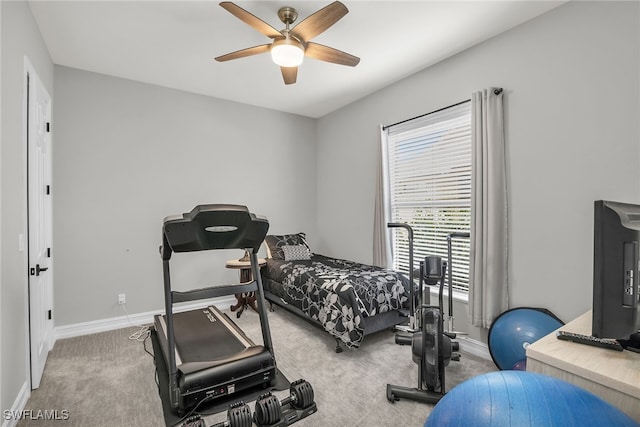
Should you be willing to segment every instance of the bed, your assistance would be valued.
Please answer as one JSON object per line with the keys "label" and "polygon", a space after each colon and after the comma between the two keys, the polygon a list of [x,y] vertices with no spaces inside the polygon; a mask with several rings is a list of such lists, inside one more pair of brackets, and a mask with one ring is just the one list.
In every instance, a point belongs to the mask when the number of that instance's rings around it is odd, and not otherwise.
{"label": "bed", "polygon": [[321,327],[336,339],[336,352],[341,351],[343,347],[359,348],[365,336],[407,321],[409,294],[409,281],[405,276],[394,271],[313,253],[307,243],[305,233],[283,235],[270,235],[266,237],[267,253],[266,266],[261,269],[261,273],[266,299],[271,303],[282,307]]}

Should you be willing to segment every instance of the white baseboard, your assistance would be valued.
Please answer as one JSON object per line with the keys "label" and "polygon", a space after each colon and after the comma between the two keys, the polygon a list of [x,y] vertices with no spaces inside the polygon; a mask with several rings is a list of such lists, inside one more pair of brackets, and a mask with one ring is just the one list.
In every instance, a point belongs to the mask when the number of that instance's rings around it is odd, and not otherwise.
{"label": "white baseboard", "polygon": [[488,360],[492,360],[487,344],[486,344],[463,335],[458,335],[455,340],[459,342],[461,352],[462,351]]}
{"label": "white baseboard", "polygon": [[[98,320],[56,327],[54,331],[54,340],[69,338],[113,330],[129,327],[136,327],[151,324],[155,315],[164,313],[164,310],[157,310],[148,312],[133,314]],[[463,335],[459,335],[456,339],[459,343],[461,351],[483,358],[487,360],[492,360],[487,344],[478,341]],[[221,309],[226,308],[236,302],[232,296],[222,298],[217,298],[184,304],[176,304],[174,311],[179,312],[190,310],[213,305]]]}
{"label": "white baseboard", "polygon": [[[146,325],[153,323],[154,316],[158,314],[163,314],[165,310],[157,310],[147,312],[120,316],[109,318],[55,327],[54,334],[54,340],[76,337],[91,334],[130,327],[136,327]],[[174,307],[174,312],[181,312],[213,305],[221,309],[226,308],[237,301],[231,296],[229,297],[209,299],[185,304],[176,304]]]}
{"label": "white baseboard", "polygon": [[8,411],[3,411],[2,417],[4,421],[1,427],[12,427],[16,426],[18,422],[22,417],[22,413],[30,396],[30,386],[29,381],[25,381],[22,386],[10,410]]}

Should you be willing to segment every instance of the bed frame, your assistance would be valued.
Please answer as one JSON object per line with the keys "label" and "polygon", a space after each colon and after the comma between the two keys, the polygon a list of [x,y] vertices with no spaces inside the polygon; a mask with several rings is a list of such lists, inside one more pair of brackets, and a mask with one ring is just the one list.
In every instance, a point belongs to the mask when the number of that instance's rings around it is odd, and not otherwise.
{"label": "bed frame", "polygon": [[[409,310],[393,310],[377,314],[377,315],[363,318],[364,330],[364,336],[366,336],[399,325],[408,323]],[[309,317],[301,310],[293,305],[286,302],[281,298],[269,290],[274,282],[272,279],[263,277],[264,291],[264,295],[270,306],[270,311],[274,311],[273,304],[283,308],[288,311],[300,317],[311,324],[326,332],[321,323]],[[336,342],[335,353],[341,353],[345,347],[340,339],[334,337]]]}

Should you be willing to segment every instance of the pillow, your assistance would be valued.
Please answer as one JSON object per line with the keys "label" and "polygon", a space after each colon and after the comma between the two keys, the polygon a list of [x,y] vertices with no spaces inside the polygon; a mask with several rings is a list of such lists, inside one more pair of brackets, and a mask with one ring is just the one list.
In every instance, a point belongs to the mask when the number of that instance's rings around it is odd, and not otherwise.
{"label": "pillow", "polygon": [[268,257],[275,260],[285,260],[284,253],[282,247],[287,246],[304,245],[311,252],[306,240],[306,233],[296,233],[298,234],[276,235],[270,235],[266,236],[265,241],[268,251]]}
{"label": "pillow", "polygon": [[284,254],[284,258],[286,261],[305,260],[310,260],[311,256],[311,253],[309,249],[306,245],[301,244],[299,245],[287,245],[281,246]]}

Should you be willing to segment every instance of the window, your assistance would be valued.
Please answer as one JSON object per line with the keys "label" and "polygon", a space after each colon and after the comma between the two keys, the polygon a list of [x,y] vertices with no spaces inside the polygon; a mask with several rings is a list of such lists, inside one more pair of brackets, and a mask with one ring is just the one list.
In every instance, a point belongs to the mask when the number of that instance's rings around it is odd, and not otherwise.
{"label": "window", "polygon": [[[416,269],[420,260],[429,255],[441,256],[444,261],[448,259],[447,237],[451,232],[470,232],[471,202],[471,102],[463,102],[424,116],[387,127],[387,158],[390,211],[390,222],[406,222],[412,227],[414,234],[414,261]],[[452,243],[452,262],[448,266],[452,271],[453,289],[468,291],[469,251],[469,238],[453,238]],[[395,231],[393,237],[394,269],[407,272],[409,259],[407,232]]]}

